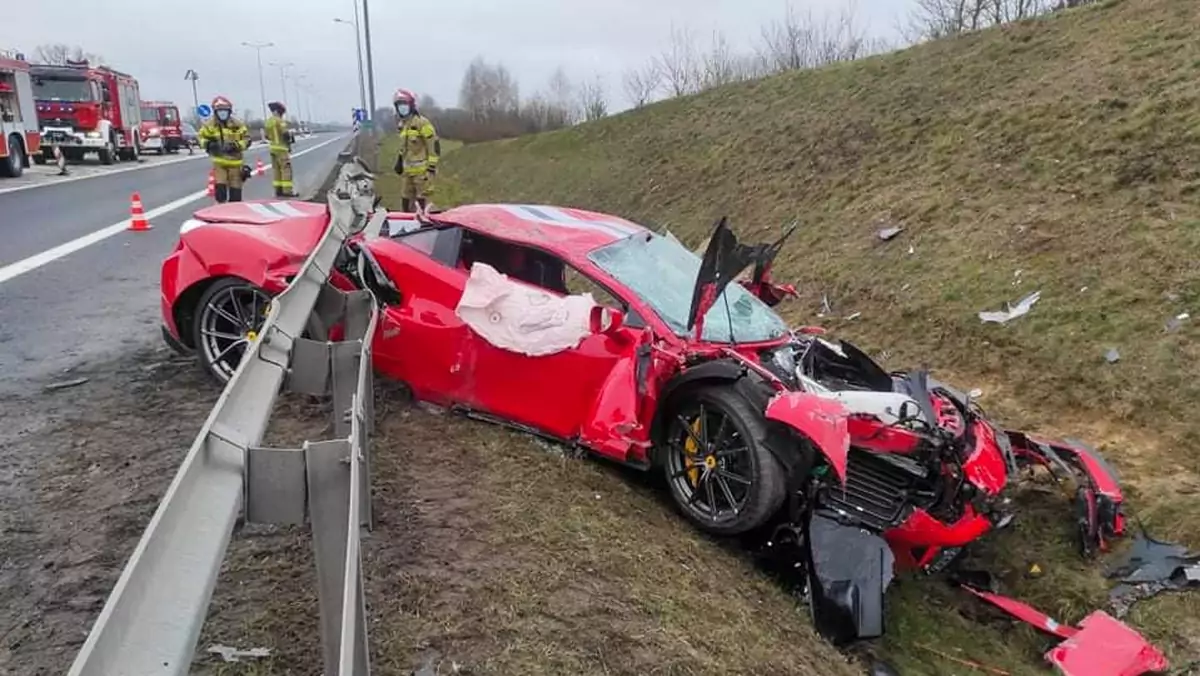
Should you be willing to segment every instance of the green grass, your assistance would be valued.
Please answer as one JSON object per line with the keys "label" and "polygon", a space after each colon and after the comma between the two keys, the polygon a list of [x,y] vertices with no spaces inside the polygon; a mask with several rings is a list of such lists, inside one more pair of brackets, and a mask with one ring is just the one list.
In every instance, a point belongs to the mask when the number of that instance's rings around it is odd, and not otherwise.
{"label": "green grass", "polygon": [[[925,364],[962,387],[981,386],[988,410],[1012,425],[1093,440],[1110,456],[1128,486],[1130,510],[1159,536],[1200,545],[1200,351],[1196,318],[1169,332],[1163,326],[1175,314],[1200,311],[1200,47],[1191,28],[1200,24],[1200,5],[1190,0],[1118,0],[857,62],[730,86],[557,132],[464,147],[446,155],[435,201],[444,206],[469,201],[536,201],[598,209],[670,229],[688,245],[699,245],[718,216],[729,214],[737,231],[752,239],[768,239],[785,223],[798,218],[802,226],[777,262],[780,279],[797,283],[803,297],[782,306],[784,316],[795,323],[823,323],[897,367]],[[924,644],[1017,673],[1039,673],[1047,640],[1024,628],[1010,628],[935,580],[903,581],[890,597],[889,632],[881,648],[908,673],[963,673],[963,669],[918,646]],[[1068,500],[1043,489],[1023,494],[1023,519],[974,553],[979,564],[1003,575],[1006,590],[1071,623],[1103,603],[1108,589],[1097,564],[1078,561],[1069,543]],[[1179,666],[1200,657],[1200,595],[1164,596],[1138,606],[1128,620],[1161,645]],[[1005,326],[980,323],[976,311],[999,308],[1038,288],[1043,296],[1030,314]],[[874,235],[884,225],[903,225],[906,231],[886,244]],[[816,318],[826,293],[837,317]],[[1035,580],[1023,574],[1034,561],[1046,572]],[[1105,363],[1107,348],[1119,348],[1121,361]]]}

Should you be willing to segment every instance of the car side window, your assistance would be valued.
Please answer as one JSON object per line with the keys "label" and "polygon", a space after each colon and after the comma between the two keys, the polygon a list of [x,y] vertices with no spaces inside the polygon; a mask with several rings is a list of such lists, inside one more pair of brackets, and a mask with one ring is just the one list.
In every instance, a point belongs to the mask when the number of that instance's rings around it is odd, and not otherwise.
{"label": "car side window", "polygon": [[621,311],[626,314],[624,324],[633,328],[645,328],[645,323],[635,310],[627,306],[624,302],[594,280],[569,265],[564,264],[565,286],[570,294],[590,293],[597,304]]}
{"label": "car side window", "polygon": [[441,228],[430,228],[426,227],[392,236],[393,241],[403,244],[420,252],[449,267],[454,267],[458,260],[462,237],[462,230],[458,227],[452,226]]}

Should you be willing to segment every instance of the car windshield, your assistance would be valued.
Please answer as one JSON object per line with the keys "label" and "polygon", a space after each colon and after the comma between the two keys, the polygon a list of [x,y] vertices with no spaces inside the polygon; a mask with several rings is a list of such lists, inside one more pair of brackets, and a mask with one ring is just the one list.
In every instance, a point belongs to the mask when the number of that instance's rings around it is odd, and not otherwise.
{"label": "car windshield", "polygon": [[[601,269],[644,299],[676,334],[682,337],[689,336],[686,326],[696,279],[702,259],[674,238],[651,233],[627,238],[589,253],[589,259]],[[721,343],[766,341],[781,337],[788,332],[787,324],[769,307],[737,282],[728,285],[704,318],[702,340]]]}
{"label": "car windshield", "polygon": [[158,122],[159,118],[158,109],[153,107],[143,107],[141,110],[141,118],[143,122]]}
{"label": "car windshield", "polygon": [[79,80],[51,79],[42,77],[34,79],[34,98],[45,100],[57,100],[73,102],[84,102],[92,100],[91,91],[87,81]]}
{"label": "car windshield", "polygon": [[173,108],[164,108],[162,112],[161,122],[165,124],[175,124],[179,121],[177,109]]}

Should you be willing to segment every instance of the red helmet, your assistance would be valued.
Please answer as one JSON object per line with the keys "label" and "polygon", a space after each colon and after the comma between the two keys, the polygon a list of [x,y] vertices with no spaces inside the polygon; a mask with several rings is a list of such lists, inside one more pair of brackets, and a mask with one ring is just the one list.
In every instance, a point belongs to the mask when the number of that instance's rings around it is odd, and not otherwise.
{"label": "red helmet", "polygon": [[406,103],[415,109],[416,100],[413,93],[405,89],[398,89],[395,93],[393,99],[393,104]]}
{"label": "red helmet", "polygon": [[217,95],[212,102],[212,107],[214,111],[217,110],[224,109],[232,111],[233,106],[230,100],[223,96]]}

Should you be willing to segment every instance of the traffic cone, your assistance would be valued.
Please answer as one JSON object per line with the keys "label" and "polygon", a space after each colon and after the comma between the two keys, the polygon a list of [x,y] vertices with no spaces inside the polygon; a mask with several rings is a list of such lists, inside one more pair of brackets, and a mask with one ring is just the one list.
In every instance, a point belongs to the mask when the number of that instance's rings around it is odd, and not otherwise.
{"label": "traffic cone", "polygon": [[256,165],[256,176],[263,176],[265,173],[265,167],[263,162],[261,158],[258,158]]}
{"label": "traffic cone", "polygon": [[215,197],[215,169],[210,169],[207,186],[206,193],[208,197]]}
{"label": "traffic cone", "polygon": [[146,231],[152,228],[145,216],[142,203],[138,192],[133,192],[131,199],[131,219],[127,230],[136,231]]}

